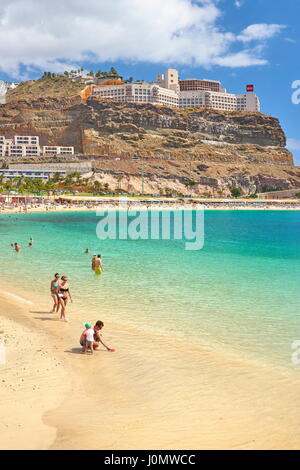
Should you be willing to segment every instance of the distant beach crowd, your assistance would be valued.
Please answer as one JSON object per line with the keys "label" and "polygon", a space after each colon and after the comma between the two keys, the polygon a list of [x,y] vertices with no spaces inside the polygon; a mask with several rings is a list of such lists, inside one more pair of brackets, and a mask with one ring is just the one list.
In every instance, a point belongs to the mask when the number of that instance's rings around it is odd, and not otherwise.
{"label": "distant beach crowd", "polygon": [[70,211],[83,210],[95,210],[99,209],[106,210],[122,209],[125,201],[127,210],[133,209],[138,210],[140,208],[148,210],[157,209],[167,210],[194,209],[202,208],[210,210],[239,210],[237,209],[246,210],[300,210],[300,201],[282,200],[267,201],[257,200],[250,201],[242,200],[237,201],[233,200],[216,200],[212,199],[206,200],[173,199],[175,200],[166,200],[162,199],[152,200],[135,199],[111,200],[107,199],[103,200],[93,201],[85,200],[71,201],[34,201],[30,203],[18,202],[4,202],[0,203],[0,213],[26,213],[44,211],[62,211],[66,210]]}

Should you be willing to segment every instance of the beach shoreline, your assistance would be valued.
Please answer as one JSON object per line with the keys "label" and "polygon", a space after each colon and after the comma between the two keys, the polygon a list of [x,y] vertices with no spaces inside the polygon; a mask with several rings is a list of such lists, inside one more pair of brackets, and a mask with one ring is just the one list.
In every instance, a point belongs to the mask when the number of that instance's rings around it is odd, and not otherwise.
{"label": "beach shoreline", "polygon": [[125,195],[112,197],[106,196],[61,196],[57,197],[53,196],[43,196],[28,195],[25,197],[21,195],[12,195],[6,198],[2,197],[2,202],[0,205],[0,214],[56,212],[69,212],[122,210],[143,211],[159,210],[159,211],[190,210],[223,211],[300,211],[300,201],[293,199],[247,199],[197,198],[192,197],[183,199],[179,197],[167,198],[156,197],[150,196],[146,198],[141,196],[131,197]]}
{"label": "beach shoreline", "polygon": [[[19,207],[14,209],[12,208],[4,209],[0,210],[0,215],[13,214],[47,213],[56,213],[63,212],[67,213],[72,212],[76,212],[117,211],[124,210],[124,206],[101,205],[97,205],[92,207],[82,206],[83,207],[73,206],[66,207],[59,205],[54,207],[42,206],[30,208],[21,211]],[[258,207],[249,206],[245,207],[239,206],[214,207],[199,203],[192,210],[219,211],[262,211],[266,212],[275,211],[287,211],[300,212],[300,205],[297,207],[285,207],[273,205]],[[131,203],[127,210],[148,211],[154,210],[157,211],[164,211],[185,210],[183,209],[191,210],[191,206],[177,204],[165,206],[153,205],[150,208],[141,206],[137,201],[136,203]]]}
{"label": "beach shoreline", "polygon": [[[22,292],[1,293],[0,317],[3,330],[8,334],[8,362],[1,374],[6,382],[0,382],[0,413],[3,419],[0,448],[79,449],[218,449],[295,449],[299,447],[300,426],[293,410],[300,405],[300,381],[295,375],[224,355],[179,341],[175,341],[167,335],[155,336],[109,321],[108,339],[117,349],[116,353],[109,353],[104,350],[98,351],[92,357],[80,354],[78,338],[81,331],[83,318],[70,314],[71,322],[67,324],[58,321],[55,315],[46,313],[47,303],[23,296]],[[31,340],[21,342],[20,356],[16,359],[12,342],[20,342],[20,335]],[[23,379],[22,367],[26,367],[29,386],[19,387],[19,381]],[[43,353],[37,367],[33,350]],[[8,401],[8,382],[15,390]],[[36,404],[37,389],[43,405]],[[19,406],[22,412],[17,415],[14,410]]]}

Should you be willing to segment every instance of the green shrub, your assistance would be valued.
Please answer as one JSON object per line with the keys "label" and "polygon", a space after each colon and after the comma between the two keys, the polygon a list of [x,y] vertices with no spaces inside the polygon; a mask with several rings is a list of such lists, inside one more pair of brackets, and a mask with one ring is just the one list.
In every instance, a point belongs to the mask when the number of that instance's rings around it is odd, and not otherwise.
{"label": "green shrub", "polygon": [[231,196],[237,198],[241,196],[242,192],[240,188],[234,187],[232,189],[231,187],[230,193],[231,191]]}

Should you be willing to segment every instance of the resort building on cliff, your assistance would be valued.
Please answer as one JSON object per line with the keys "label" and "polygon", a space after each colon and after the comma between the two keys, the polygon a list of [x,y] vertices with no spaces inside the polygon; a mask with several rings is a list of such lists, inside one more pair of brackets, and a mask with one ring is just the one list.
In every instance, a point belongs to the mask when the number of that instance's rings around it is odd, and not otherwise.
{"label": "resort building on cliff", "polygon": [[226,90],[222,88],[221,87],[221,83],[222,82],[203,79],[204,80],[198,79],[183,79],[185,80],[180,80],[178,81],[180,89],[180,91],[204,91],[223,92]]}
{"label": "resort building on cliff", "polygon": [[168,69],[165,73],[157,75],[155,83],[140,82],[132,83],[125,83],[120,80],[110,80],[104,81],[99,85],[92,85],[92,95],[104,99],[109,99],[120,102],[149,103],[156,105],[163,105],[176,108],[191,108],[204,107],[217,110],[236,111],[238,110],[260,112],[260,104],[259,99],[255,93],[236,94],[228,93],[226,89],[221,86],[221,82],[205,79],[201,80],[196,78],[180,80],[177,69]]}
{"label": "resort building on cliff", "polygon": [[[161,87],[156,84],[143,82],[131,84],[125,84],[119,80],[120,84],[110,84],[108,80],[104,85],[95,86],[93,89],[93,95],[105,99],[111,99],[115,101],[124,102],[140,103],[142,104],[146,103],[157,104],[173,107],[179,107],[179,97],[178,93],[171,89]],[[115,82],[118,80],[113,80],[110,82]]]}
{"label": "resort building on cliff", "polygon": [[20,158],[27,157],[34,157],[56,155],[74,155],[74,147],[50,146],[45,146],[41,147],[39,141],[39,136],[16,136],[12,139],[8,139],[4,136],[0,136],[0,157]]}
{"label": "resort building on cliff", "polygon": [[51,155],[73,155],[74,153],[74,147],[70,147],[54,146],[43,146],[43,150],[42,152],[44,156]]}
{"label": "resort building on cliff", "polygon": [[218,110],[222,110],[235,111],[233,110],[251,111],[260,112],[260,104],[257,96],[253,94],[249,94],[237,95],[225,92],[189,91],[180,91],[179,107],[183,108],[198,107],[205,107]]}
{"label": "resort building on cliff", "polygon": [[12,139],[7,139],[3,136],[0,136],[0,157],[9,157],[13,158],[30,157],[35,157],[40,156],[40,152],[39,139],[37,136],[16,136]]}

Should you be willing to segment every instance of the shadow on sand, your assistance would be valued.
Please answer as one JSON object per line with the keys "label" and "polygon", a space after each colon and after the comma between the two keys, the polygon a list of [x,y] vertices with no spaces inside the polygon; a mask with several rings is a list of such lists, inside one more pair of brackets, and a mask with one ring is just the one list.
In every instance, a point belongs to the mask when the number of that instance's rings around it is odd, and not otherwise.
{"label": "shadow on sand", "polygon": [[30,311],[30,313],[37,314],[49,314],[53,312],[48,311]]}
{"label": "shadow on sand", "polygon": [[72,354],[82,354],[82,348],[80,347],[75,347],[77,348],[72,348],[64,351],[64,352]]}
{"label": "shadow on sand", "polygon": [[43,321],[54,321],[56,322],[61,321],[60,318],[46,317],[34,317],[34,319],[37,319]]}
{"label": "shadow on sand", "polygon": [[[82,348],[80,347],[75,347],[77,348],[72,348],[64,351],[65,353],[74,354],[82,354]],[[102,351],[103,353],[103,350],[99,349],[94,350],[94,354],[97,350],[97,352]],[[86,353],[88,355],[91,353],[88,353],[90,352]]]}

